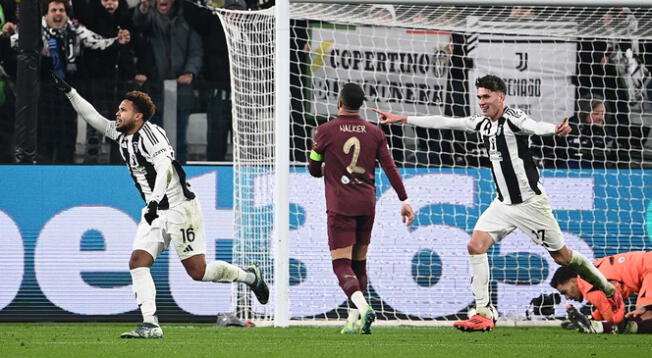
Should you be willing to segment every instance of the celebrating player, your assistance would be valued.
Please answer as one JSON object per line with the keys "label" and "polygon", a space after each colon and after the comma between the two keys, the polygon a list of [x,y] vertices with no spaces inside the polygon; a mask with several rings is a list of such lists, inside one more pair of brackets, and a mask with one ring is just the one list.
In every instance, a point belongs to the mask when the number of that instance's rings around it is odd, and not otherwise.
{"label": "celebrating player", "polygon": [[477,96],[482,114],[464,118],[454,118],[442,116],[403,116],[377,110],[381,123],[407,123],[426,128],[463,130],[480,133],[491,163],[491,168],[497,191],[497,197],[478,219],[467,247],[470,257],[471,288],[475,299],[475,309],[470,310],[469,319],[453,323],[455,327],[464,331],[485,331],[494,329],[497,311],[490,305],[489,284],[490,274],[487,250],[518,227],[534,242],[546,248],[556,263],[569,267],[594,286],[605,293],[614,308],[623,305],[622,298],[598,270],[581,254],[568,248],[564,243],[560,228],[552,212],[547,197],[539,180],[539,173],[530,155],[529,135],[551,135],[566,136],[571,130],[566,121],[556,125],[534,121],[522,111],[504,106],[506,86],[503,80],[493,75],[488,75],[476,80]]}
{"label": "celebrating player", "polygon": [[595,307],[591,320],[575,311],[569,312],[569,318],[578,328],[581,332],[588,333],[652,333],[652,252],[634,251],[601,258],[593,263],[609,281],[615,283],[623,298],[627,298],[633,294],[637,293],[636,309],[628,314],[625,320],[625,307],[613,313],[611,305],[599,291],[595,290],[594,286],[578,276],[575,272],[566,267],[560,267],[554,274],[550,284],[568,299],[581,302],[585,299]]}
{"label": "celebrating player", "polygon": [[313,177],[324,177],[327,212],[328,239],[333,268],[342,289],[350,300],[350,307],[347,322],[340,333],[347,334],[358,333],[371,334],[371,325],[377,316],[366,300],[363,293],[367,286],[366,257],[375,215],[376,190],[375,185],[375,164],[378,159],[402,203],[401,214],[403,222],[410,226],[414,219],[414,213],[407,201],[407,195],[397,168],[389,151],[384,133],[376,126],[368,122],[359,115],[359,110],[365,99],[363,89],[356,84],[348,83],[341,88],[338,100],[338,117],[318,127],[309,161],[309,171]]}
{"label": "celebrating player", "polygon": [[142,211],[141,220],[138,227],[129,264],[135,297],[143,317],[143,324],[133,331],[123,333],[120,338],[164,338],[156,313],[156,291],[150,268],[157,257],[172,241],[177,253],[189,276],[198,281],[225,282],[242,282],[248,284],[262,304],[268,303],[269,290],[258,267],[253,265],[245,270],[223,261],[205,262],[205,247],[203,221],[198,201],[187,182],[184,170],[175,159],[173,150],[163,129],[148,121],[156,109],[148,94],[138,91],[128,92],[119,106],[115,121],[110,121],[102,116],[66,82],[54,75],[56,87],[65,94],[79,115],[98,131],[119,144],[121,154],[142,197],[147,205]]}

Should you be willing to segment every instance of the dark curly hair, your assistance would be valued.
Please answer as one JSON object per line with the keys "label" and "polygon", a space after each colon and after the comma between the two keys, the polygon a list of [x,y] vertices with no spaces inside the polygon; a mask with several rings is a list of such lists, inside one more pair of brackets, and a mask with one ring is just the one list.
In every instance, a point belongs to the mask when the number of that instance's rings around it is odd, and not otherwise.
{"label": "dark curly hair", "polygon": [[146,121],[150,119],[154,115],[156,108],[151,98],[147,93],[140,91],[131,91],[126,94],[124,99],[132,102],[134,106],[137,113],[143,113],[143,120]]}

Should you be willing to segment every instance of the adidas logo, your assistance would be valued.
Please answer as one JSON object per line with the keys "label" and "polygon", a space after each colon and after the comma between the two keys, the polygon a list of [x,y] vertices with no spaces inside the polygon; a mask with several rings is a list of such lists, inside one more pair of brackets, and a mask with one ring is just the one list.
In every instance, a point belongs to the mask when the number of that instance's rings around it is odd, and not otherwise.
{"label": "adidas logo", "polygon": [[194,250],[191,245],[188,245],[183,251],[184,253],[191,252]]}

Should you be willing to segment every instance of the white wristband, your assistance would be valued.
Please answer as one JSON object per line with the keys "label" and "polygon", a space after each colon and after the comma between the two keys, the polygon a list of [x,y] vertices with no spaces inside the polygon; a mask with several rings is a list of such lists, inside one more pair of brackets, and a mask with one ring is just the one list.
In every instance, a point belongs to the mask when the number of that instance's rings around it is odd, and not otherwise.
{"label": "white wristband", "polygon": [[404,205],[408,204],[408,205],[410,204],[408,199],[407,198],[404,200],[400,202]]}

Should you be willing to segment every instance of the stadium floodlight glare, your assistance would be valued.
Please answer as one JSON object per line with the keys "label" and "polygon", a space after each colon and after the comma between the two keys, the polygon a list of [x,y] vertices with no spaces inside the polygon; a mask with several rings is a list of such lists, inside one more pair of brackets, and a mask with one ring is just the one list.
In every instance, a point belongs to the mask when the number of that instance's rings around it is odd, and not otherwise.
{"label": "stadium floodlight glare", "polygon": [[[263,307],[248,298],[246,289],[236,294],[240,318],[274,321],[275,325],[327,323],[345,316],[346,301],[331,271],[326,239],[322,182],[302,174],[315,126],[335,116],[339,86],[350,81],[362,84],[368,99],[362,115],[375,122],[372,107],[407,115],[435,115],[466,116],[478,113],[473,80],[490,73],[500,76],[508,83],[507,105],[521,109],[536,120],[559,124],[563,118],[586,114],[580,102],[602,99],[606,109],[603,142],[532,140],[538,149],[533,155],[568,245],[592,258],[645,247],[646,223],[625,220],[631,213],[645,211],[651,195],[646,184],[651,151],[643,145],[652,125],[652,107],[648,98],[650,75],[643,62],[652,47],[652,3],[645,1],[584,1],[580,0],[516,1],[403,1],[277,0],[277,8],[258,11],[233,11],[216,9],[228,38],[233,99],[234,184],[234,264],[259,264],[268,275],[274,294],[270,305]],[[476,220],[495,194],[486,154],[475,134],[390,125],[384,129],[418,216],[418,226],[404,231],[394,216],[398,203],[384,177],[380,177],[377,221],[369,254],[370,302],[378,308],[379,320],[403,324],[432,323],[459,319],[473,300],[468,286],[466,242]],[[556,264],[524,235],[515,232],[490,253],[493,270],[492,299],[502,318],[522,322],[531,299],[551,290],[546,284]],[[593,214],[596,207],[614,216]]]}

